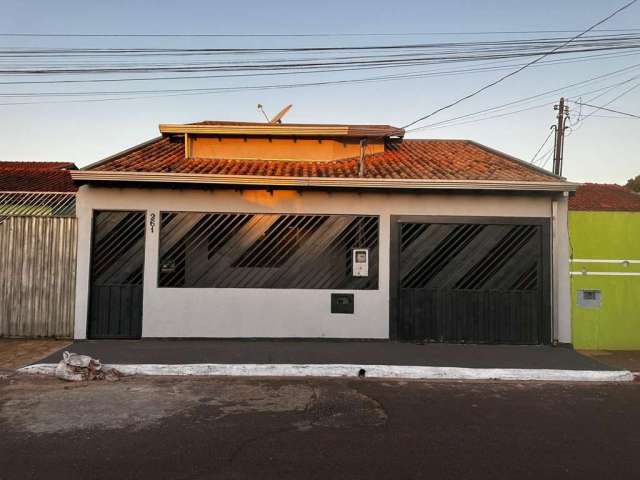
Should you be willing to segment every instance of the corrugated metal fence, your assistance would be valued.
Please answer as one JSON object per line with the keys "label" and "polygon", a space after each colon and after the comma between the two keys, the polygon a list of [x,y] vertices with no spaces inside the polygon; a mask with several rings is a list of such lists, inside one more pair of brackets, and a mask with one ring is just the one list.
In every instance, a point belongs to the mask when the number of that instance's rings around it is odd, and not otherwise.
{"label": "corrugated metal fence", "polygon": [[[72,337],[73,331],[75,288],[76,246],[76,219],[68,216],[61,217],[48,215],[38,216],[14,216],[10,214],[0,220],[0,336],[21,337]],[[2,206],[0,201],[0,213],[2,213]],[[74,215],[74,211],[65,213]]]}

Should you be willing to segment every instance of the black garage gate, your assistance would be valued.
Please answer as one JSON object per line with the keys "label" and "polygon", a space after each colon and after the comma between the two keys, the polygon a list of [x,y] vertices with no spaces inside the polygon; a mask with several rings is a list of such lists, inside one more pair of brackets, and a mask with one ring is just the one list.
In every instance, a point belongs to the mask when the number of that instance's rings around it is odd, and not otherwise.
{"label": "black garage gate", "polygon": [[426,341],[456,343],[537,344],[550,343],[551,308],[550,303],[550,243],[548,218],[436,217],[392,216],[391,271],[391,303],[390,328],[392,338],[408,341]]}

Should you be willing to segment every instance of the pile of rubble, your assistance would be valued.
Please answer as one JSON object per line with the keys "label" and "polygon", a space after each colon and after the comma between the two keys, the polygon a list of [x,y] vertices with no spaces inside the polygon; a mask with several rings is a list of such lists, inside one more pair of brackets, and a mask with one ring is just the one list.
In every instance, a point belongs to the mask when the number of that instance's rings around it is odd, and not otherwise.
{"label": "pile of rubble", "polygon": [[89,356],[72,353],[65,351],[63,354],[63,358],[58,364],[55,371],[56,377],[67,381],[83,381],[100,380],[115,381],[119,380],[122,375],[117,369],[103,367],[100,361]]}

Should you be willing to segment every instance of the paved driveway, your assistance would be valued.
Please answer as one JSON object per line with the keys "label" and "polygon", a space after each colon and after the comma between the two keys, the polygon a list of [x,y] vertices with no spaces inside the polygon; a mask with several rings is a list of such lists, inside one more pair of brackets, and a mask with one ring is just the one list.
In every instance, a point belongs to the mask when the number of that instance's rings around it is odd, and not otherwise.
{"label": "paved driveway", "polygon": [[116,383],[69,384],[49,378],[15,376],[0,383],[0,479],[151,478],[157,479],[215,478],[272,478],[276,479],[391,478],[511,479],[520,478],[640,478],[640,465],[637,454],[640,448],[640,384],[567,384],[375,381],[371,380],[176,378],[128,378]]}
{"label": "paved driveway", "polygon": [[[120,364],[190,364],[194,363],[253,364],[277,363],[282,364],[313,364],[404,365],[486,368],[516,368],[586,370],[606,370],[615,368],[582,355],[570,348],[545,346],[476,345],[450,344],[421,344],[381,341],[279,340],[221,340],[209,339],[187,340],[164,340],[145,339],[141,340],[109,340],[77,341],[65,349],[99,358],[103,363]],[[56,363],[61,359],[62,351],[58,351],[40,362]]]}

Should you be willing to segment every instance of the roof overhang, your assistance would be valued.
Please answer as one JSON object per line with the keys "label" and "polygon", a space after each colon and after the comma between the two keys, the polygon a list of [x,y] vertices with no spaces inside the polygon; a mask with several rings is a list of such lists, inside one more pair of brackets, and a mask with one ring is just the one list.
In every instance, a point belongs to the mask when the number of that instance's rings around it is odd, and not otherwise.
{"label": "roof overhang", "polygon": [[294,125],[272,124],[248,125],[204,125],[162,124],[158,127],[163,135],[178,134],[189,134],[243,136],[271,136],[294,137],[340,137],[390,137],[394,136],[399,137],[403,136],[405,131],[399,128],[387,126],[368,126],[346,125],[342,126],[326,125]]}
{"label": "roof overhang", "polygon": [[364,178],[299,177],[271,176],[227,175],[137,172],[83,171],[71,171],[72,180],[84,182],[120,182],[171,184],[190,184],[263,187],[268,188],[280,187],[301,188],[309,187],[317,188],[374,189],[427,190],[487,190],[532,192],[536,191],[557,192],[574,192],[580,184],[562,181],[552,182],[498,181],[482,180],[390,179]]}

